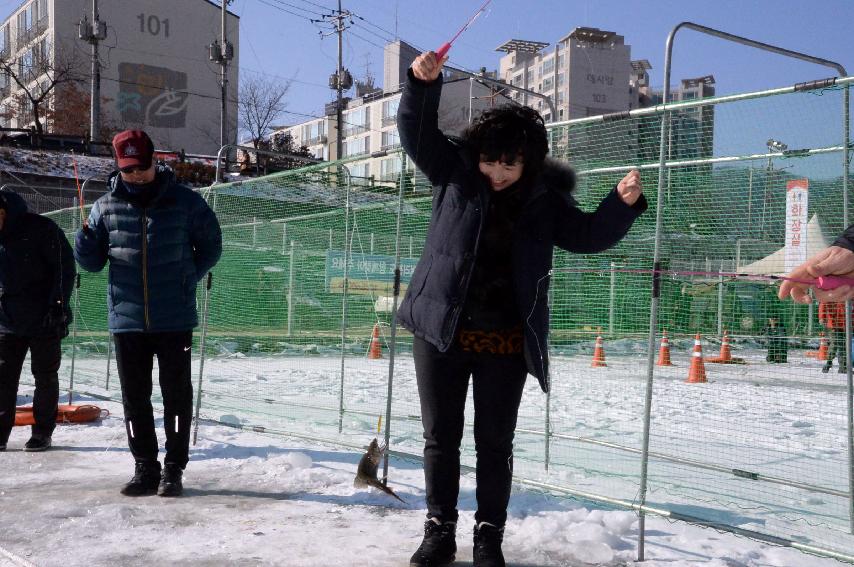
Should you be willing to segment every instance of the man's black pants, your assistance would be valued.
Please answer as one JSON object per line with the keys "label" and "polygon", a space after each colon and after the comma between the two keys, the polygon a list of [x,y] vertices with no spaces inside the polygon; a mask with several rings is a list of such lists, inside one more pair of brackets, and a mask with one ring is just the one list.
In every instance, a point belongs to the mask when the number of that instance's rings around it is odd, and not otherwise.
{"label": "man's black pants", "polygon": [[9,334],[0,334],[0,445],[6,444],[14,424],[17,393],[23,365],[28,349],[31,354],[31,370],[35,380],[35,391],[33,399],[33,410],[35,423],[32,427],[32,435],[51,436],[55,428],[59,390],[58,381],[58,371],[61,360],[61,337],[25,337]]}
{"label": "man's black pants", "polygon": [[455,344],[447,353],[441,353],[432,344],[415,337],[413,348],[425,441],[424,462],[428,517],[436,516],[443,521],[456,521],[460,471],[460,446],[464,428],[465,408],[469,377],[473,376],[474,432],[476,455],[477,506],[476,522],[486,521],[500,527],[505,524],[511,489],[513,464],[512,456],[514,433],[527,371],[522,354],[505,355],[464,352]]}
{"label": "man's black pants", "polygon": [[193,403],[193,392],[191,378],[191,357],[192,331],[149,333],[132,332],[114,334],[114,339],[129,446],[136,461],[157,461],[158,446],[151,400],[153,384],[152,378],[153,360],[157,357],[159,368],[159,380],[164,409],[164,426],[166,434],[166,454],[164,462],[178,465],[183,469],[188,462],[189,442]]}

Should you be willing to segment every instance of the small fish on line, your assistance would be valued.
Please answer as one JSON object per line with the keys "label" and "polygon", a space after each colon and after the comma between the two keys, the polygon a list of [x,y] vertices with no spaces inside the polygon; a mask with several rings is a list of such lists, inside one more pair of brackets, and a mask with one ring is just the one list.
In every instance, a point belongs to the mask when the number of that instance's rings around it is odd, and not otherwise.
{"label": "small fish on line", "polygon": [[384,485],[377,477],[378,468],[387,447],[379,445],[375,437],[368,447],[366,452],[361,458],[357,468],[357,472],[354,481],[354,487],[363,487],[370,486],[382,491],[405,503],[392,489]]}

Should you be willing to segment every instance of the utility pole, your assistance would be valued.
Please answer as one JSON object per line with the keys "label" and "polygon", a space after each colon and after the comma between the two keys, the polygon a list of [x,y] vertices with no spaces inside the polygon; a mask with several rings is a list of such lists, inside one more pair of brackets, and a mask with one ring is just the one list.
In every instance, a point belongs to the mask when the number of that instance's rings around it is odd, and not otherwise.
{"label": "utility pole", "polygon": [[229,144],[228,137],[227,116],[228,78],[227,74],[229,61],[233,58],[233,45],[227,40],[227,5],[231,0],[221,0],[221,38],[212,42],[208,47],[210,60],[220,65],[221,106],[220,111],[220,147]]}
{"label": "utility pole", "polygon": [[92,19],[91,26],[86,15],[78,23],[78,35],[80,39],[91,44],[90,124],[89,133],[90,142],[98,141],[100,130],[100,66],[98,50],[98,43],[106,39],[107,31],[106,22],[99,19],[98,0],[92,0]]}
{"label": "utility pole", "polygon": [[348,70],[343,67],[343,33],[346,29],[345,20],[349,19],[352,24],[352,13],[342,9],[342,1],[338,0],[338,10],[330,15],[323,15],[321,20],[310,20],[314,23],[320,23],[329,20],[334,20],[334,28],[332,32],[327,34],[320,32],[321,39],[335,33],[338,37],[338,55],[336,71],[329,78],[329,87],[336,91],[336,159],[342,159],[343,155],[343,92],[349,90],[353,84],[352,76]]}

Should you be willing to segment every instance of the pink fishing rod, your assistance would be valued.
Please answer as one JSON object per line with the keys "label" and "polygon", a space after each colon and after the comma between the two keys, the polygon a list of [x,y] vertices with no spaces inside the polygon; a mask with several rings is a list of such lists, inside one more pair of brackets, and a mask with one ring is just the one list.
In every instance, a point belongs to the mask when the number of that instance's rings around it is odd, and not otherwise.
{"label": "pink fishing rod", "polygon": [[490,4],[491,0],[487,0],[480,8],[452,38],[437,49],[436,54],[437,61],[440,61],[447,53],[456,39],[467,29],[470,27],[473,22],[477,19],[479,15],[485,11],[486,7]]}

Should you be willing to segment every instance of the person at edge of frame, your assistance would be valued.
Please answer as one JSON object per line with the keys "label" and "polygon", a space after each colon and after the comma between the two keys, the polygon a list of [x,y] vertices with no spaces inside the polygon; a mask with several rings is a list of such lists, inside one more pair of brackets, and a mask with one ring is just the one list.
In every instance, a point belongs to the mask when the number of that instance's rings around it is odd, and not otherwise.
{"label": "person at edge of frame", "polygon": [[828,373],[832,367],[834,358],[838,357],[838,373],[847,373],[845,339],[845,302],[820,302],[818,312],[818,319],[827,330],[828,348],[827,359],[822,369],[822,373]]}
{"label": "person at edge of frame", "polygon": [[[156,493],[161,496],[180,496],[183,491],[182,475],[189,459],[189,442],[192,413],[191,352],[193,330],[198,324],[195,289],[198,283],[220,258],[222,251],[222,234],[216,215],[199,194],[178,183],[171,169],[154,164],[154,143],[142,130],[127,130],[116,134],[112,142],[118,170],[109,176],[107,193],[96,201],[84,226],[76,235],[75,256],[83,269],[97,273],[109,262],[108,298],[109,328],[113,335],[129,446],[135,461],[135,475],[120,491],[127,496],[141,496]],[[163,400],[166,455],[162,469],[158,457],[158,444],[151,401],[153,358],[157,356],[160,388]]]}
{"label": "person at edge of frame", "polygon": [[767,336],[767,346],[768,350],[766,358],[766,361],[772,363],[787,363],[788,343],[787,331],[779,316],[775,315],[770,315],[767,320],[768,321],[763,330],[763,334]]}
{"label": "person at edge of frame", "polygon": [[432,214],[424,249],[398,313],[400,324],[414,333],[413,349],[425,442],[424,454],[427,512],[423,540],[411,558],[410,566],[446,565],[455,560],[460,468],[460,445],[464,427],[464,412],[469,380],[473,376],[474,424],[477,481],[473,555],[475,567],[505,566],[502,545],[511,487],[513,437],[526,374],[536,375],[544,392],[550,389],[547,354],[548,310],[547,301],[553,246],[577,253],[599,252],[616,245],[647,206],[637,169],[626,175],[591,214],[581,211],[572,197],[576,177],[570,168],[546,157],[549,145],[543,119],[533,108],[508,105],[487,110],[464,132],[462,140],[450,140],[438,127],[438,110],[443,81],[441,73],[446,57],[438,62],[434,52],[420,54],[410,67],[397,116],[402,146],[433,186]]}
{"label": "person at edge of frame", "polygon": [[[796,303],[807,304],[812,302],[811,292],[820,303],[841,303],[854,298],[854,225],[851,225],[836,239],[832,245],[814,255],[791,271],[781,285],[778,295],[780,299],[792,298]],[[805,283],[822,276],[836,276],[853,281],[830,290],[821,290],[813,283]],[[847,373],[847,366],[842,371],[843,363],[846,357],[844,338],[841,345],[840,364],[840,373]],[[841,333],[843,337],[845,332],[843,323]]]}
{"label": "person at edge of frame", "polygon": [[15,420],[17,395],[22,368],[28,350],[31,356],[31,370],[34,377],[33,413],[34,423],[31,427],[31,436],[22,449],[27,452],[45,451],[51,447],[56,421],[59,392],[58,372],[61,362],[61,340],[67,336],[72,314],[70,303],[76,272],[71,246],[61,228],[51,219],[28,211],[25,200],[14,191],[3,189],[0,193],[0,451],[5,451]]}

